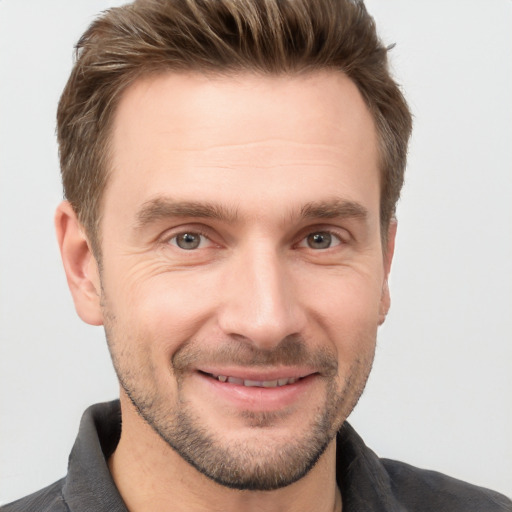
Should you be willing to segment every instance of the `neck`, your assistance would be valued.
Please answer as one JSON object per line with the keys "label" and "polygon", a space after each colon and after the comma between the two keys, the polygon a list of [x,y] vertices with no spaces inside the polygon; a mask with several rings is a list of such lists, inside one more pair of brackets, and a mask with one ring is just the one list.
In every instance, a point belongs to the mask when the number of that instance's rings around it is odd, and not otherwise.
{"label": "neck", "polygon": [[270,491],[239,491],[219,485],[197,471],[162,440],[138,415],[131,404],[122,398],[123,430],[116,450],[109,460],[109,466],[116,485],[130,512],[163,512],[171,509],[177,512],[187,512],[212,511],[233,512],[257,510],[261,512],[285,511],[304,512],[308,511],[323,512],[341,511],[341,497],[336,482],[335,461],[336,441],[332,441],[317,463],[309,473],[298,481],[281,489]]}

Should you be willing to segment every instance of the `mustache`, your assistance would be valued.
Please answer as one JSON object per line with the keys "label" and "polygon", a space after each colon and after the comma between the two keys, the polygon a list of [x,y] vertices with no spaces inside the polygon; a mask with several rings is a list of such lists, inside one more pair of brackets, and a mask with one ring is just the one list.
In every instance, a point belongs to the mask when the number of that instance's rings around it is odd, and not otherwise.
{"label": "mustache", "polygon": [[262,349],[255,346],[249,340],[234,338],[220,342],[216,347],[206,346],[197,340],[191,340],[176,351],[171,359],[172,367],[177,375],[179,375],[202,366],[221,365],[232,365],[242,367],[275,367],[286,366],[310,367],[324,376],[332,377],[338,374],[338,363],[336,354],[324,348],[312,348],[308,346],[303,338],[299,336],[293,335],[285,338],[277,345],[271,349]]}

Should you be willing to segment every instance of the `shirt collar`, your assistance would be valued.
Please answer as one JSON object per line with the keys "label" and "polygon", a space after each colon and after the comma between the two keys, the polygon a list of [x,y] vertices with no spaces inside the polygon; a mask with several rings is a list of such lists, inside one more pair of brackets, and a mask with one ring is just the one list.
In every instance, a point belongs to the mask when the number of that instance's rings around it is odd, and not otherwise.
{"label": "shirt collar", "polygon": [[84,512],[92,510],[99,512],[127,512],[127,509],[115,485],[108,467],[107,460],[114,451],[119,441],[121,430],[121,414],[119,400],[111,402],[93,405],[85,411],[80,424],[79,432],[69,458],[68,474],[63,488],[63,496],[71,512]]}
{"label": "shirt collar", "polygon": [[[107,460],[114,451],[119,441],[121,429],[121,414],[119,400],[112,402],[97,404],[87,409],[82,418],[78,435],[69,458],[68,472],[63,489],[63,496],[71,512],[84,512],[92,510],[99,512],[128,512],[109,471]],[[343,505],[343,512],[399,512],[401,507],[394,498],[388,474],[377,455],[368,448],[350,425],[346,421],[337,435],[337,481],[342,495]]]}

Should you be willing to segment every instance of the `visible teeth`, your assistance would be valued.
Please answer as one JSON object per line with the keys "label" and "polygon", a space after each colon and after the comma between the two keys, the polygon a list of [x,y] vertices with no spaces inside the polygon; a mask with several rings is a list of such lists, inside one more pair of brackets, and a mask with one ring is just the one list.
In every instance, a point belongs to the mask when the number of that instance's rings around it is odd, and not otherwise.
{"label": "visible teeth", "polygon": [[242,385],[248,387],[258,387],[271,388],[284,386],[290,384],[297,382],[300,378],[283,378],[275,380],[262,381],[258,381],[233,377],[220,375],[216,376],[212,376],[221,382],[225,383],[226,382],[238,385]]}
{"label": "visible teeth", "polygon": [[249,387],[262,387],[263,385],[263,381],[244,380],[243,383],[244,386]]}

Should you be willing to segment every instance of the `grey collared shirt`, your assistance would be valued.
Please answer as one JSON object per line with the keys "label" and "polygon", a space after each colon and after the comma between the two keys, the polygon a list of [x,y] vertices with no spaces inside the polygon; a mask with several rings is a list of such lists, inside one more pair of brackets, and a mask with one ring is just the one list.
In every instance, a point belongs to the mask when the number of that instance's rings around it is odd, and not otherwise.
{"label": "grey collared shirt", "polygon": [[[512,501],[501,494],[454,479],[436,472],[422,470],[400,462],[379,458],[365,444],[349,424],[345,423],[337,435],[337,480],[342,496],[343,512],[512,512]],[[2,512],[128,512],[108,469],[107,459],[114,451],[119,440],[121,429],[121,414],[118,400],[92,406],[84,413],[77,438],[69,458],[68,473],[64,478],[37,492],[1,508]]]}

